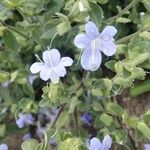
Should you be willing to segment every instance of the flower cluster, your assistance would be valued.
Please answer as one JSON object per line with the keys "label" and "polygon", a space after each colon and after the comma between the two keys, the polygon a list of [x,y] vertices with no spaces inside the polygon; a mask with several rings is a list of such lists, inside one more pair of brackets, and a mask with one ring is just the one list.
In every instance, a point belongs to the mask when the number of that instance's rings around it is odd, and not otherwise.
{"label": "flower cluster", "polygon": [[16,124],[17,124],[19,128],[22,128],[26,125],[33,125],[35,122],[35,120],[33,116],[31,115],[33,114],[21,114],[23,113],[19,114],[19,119],[16,120]]}
{"label": "flower cluster", "polygon": [[[114,42],[114,38],[113,38],[117,32],[117,31],[114,26],[109,26],[105,27],[103,31],[99,33],[98,29],[94,23],[90,21],[85,25],[85,34],[80,34],[75,37],[74,44],[79,48],[80,48],[84,49],[83,53],[81,57],[81,66],[86,70],[92,71],[96,71],[100,66],[102,59],[101,52],[108,56],[113,56],[116,51],[116,46]],[[60,78],[60,77],[64,77],[66,75],[66,71],[65,67],[71,66],[73,62],[73,60],[69,57],[62,57],[61,59],[59,51],[56,49],[50,49],[48,46],[48,50],[44,51],[43,54],[43,61],[37,62],[31,65],[30,70],[33,74],[39,73],[40,71],[40,78],[45,81],[49,80],[49,79],[54,83],[58,83]]]}
{"label": "flower cluster", "polygon": [[[113,38],[117,32],[117,31],[114,26],[109,26],[105,27],[103,31],[100,34],[98,29],[96,26],[93,22],[89,21],[85,26],[85,34],[80,34],[75,37],[74,42],[75,46],[83,49],[83,52],[81,58],[81,66],[86,70],[92,71],[96,71],[100,66],[102,60],[102,56],[101,53],[102,51],[105,55],[110,56],[114,55],[116,51],[116,46],[114,42],[114,38]],[[73,60],[69,57],[63,57],[61,58],[59,51],[56,49],[50,49],[49,46],[47,50],[43,52],[42,61],[38,58],[41,62],[36,62],[31,65],[30,70],[33,74],[39,73],[42,80],[47,81],[50,79],[53,83],[58,83],[60,79],[60,77],[64,77],[66,74],[66,68],[64,68],[70,66],[73,64]],[[98,138],[94,137],[87,142],[87,146],[89,150],[107,150],[111,147],[112,141],[111,137],[108,135],[106,135],[103,140],[102,143]],[[19,117],[20,117],[16,122],[20,128],[21,127],[22,127],[30,122],[32,124],[34,120],[33,121],[31,116],[25,116],[21,114]],[[82,121],[90,126],[92,125],[92,115],[89,113],[85,113],[80,118]],[[40,138],[42,138],[45,131],[46,126],[44,126],[40,125],[37,129],[37,131],[36,131]],[[50,116],[46,114],[41,113],[38,117],[40,119],[45,114],[49,121],[50,119],[52,122],[54,115]]]}

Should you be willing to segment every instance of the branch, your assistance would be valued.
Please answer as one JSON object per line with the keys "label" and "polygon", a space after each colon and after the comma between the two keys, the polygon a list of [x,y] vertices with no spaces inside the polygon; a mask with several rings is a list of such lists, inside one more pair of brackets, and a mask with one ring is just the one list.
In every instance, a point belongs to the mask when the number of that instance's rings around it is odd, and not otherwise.
{"label": "branch", "polygon": [[65,103],[61,105],[57,114],[54,120],[50,126],[50,128],[56,127],[55,126],[55,125],[60,115],[63,111],[66,104],[67,103]]}
{"label": "branch", "polygon": [[79,132],[78,119],[77,111],[77,107],[75,107],[74,114],[75,119],[75,123],[77,134],[77,136],[79,136]]}
{"label": "branch", "polygon": [[120,10],[120,13],[113,17],[106,20],[106,22],[108,22],[112,21],[112,22],[116,19],[120,17],[127,11],[135,5],[139,0],[133,0],[130,4],[125,7],[121,12]]}

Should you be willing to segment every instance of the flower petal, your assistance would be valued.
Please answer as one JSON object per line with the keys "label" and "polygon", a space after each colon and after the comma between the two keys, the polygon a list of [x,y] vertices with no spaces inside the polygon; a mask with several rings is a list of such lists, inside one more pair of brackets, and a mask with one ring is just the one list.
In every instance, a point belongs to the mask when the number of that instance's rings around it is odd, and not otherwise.
{"label": "flower petal", "polygon": [[144,144],[144,148],[146,149],[143,150],[150,150],[150,144]]}
{"label": "flower petal", "polygon": [[66,67],[71,66],[73,64],[73,60],[69,57],[62,57],[60,61],[61,64]]}
{"label": "flower petal", "polygon": [[50,76],[51,81],[55,84],[56,83],[58,83],[60,78],[58,74],[53,71],[52,72]]}
{"label": "flower petal", "polygon": [[66,72],[66,70],[64,66],[60,63],[61,64],[56,65],[58,66],[53,68],[53,69],[58,76],[63,77],[65,76]]}
{"label": "flower petal", "polygon": [[8,150],[8,146],[5,144],[0,144],[0,150]]}
{"label": "flower petal", "polygon": [[44,65],[40,73],[40,77],[42,80],[47,81],[49,78],[50,80],[50,77],[52,70],[49,68],[45,66]]}
{"label": "flower petal", "polygon": [[111,40],[107,41],[102,41],[101,45],[101,49],[100,49],[105,55],[110,56],[114,55],[116,51],[116,47],[115,43]]}
{"label": "flower petal", "polygon": [[102,59],[102,58],[101,54],[99,50],[95,49],[95,50],[93,53],[91,49],[87,49],[85,50],[84,50],[82,55],[81,58],[81,65],[85,70],[96,71],[100,66]]}
{"label": "flower petal", "polygon": [[41,70],[43,66],[44,65],[40,62],[35,62],[37,63],[33,63],[30,67],[30,69],[31,73],[35,74],[41,71]]}
{"label": "flower petal", "polygon": [[25,125],[24,120],[23,120],[19,118],[19,119],[16,120],[16,124],[17,124],[19,128],[23,128]]}
{"label": "flower petal", "polygon": [[43,52],[43,59],[45,63],[48,67],[52,67],[57,65],[59,63],[60,59],[60,54],[58,50],[56,49],[50,49],[52,50],[47,50]]}
{"label": "flower petal", "polygon": [[105,135],[105,136],[102,142],[102,149],[104,150],[108,150],[111,146],[112,142],[112,138],[108,135]]}
{"label": "flower petal", "polygon": [[91,39],[95,38],[99,35],[99,31],[97,27],[93,22],[89,21],[90,22],[86,23],[85,28],[86,33],[89,38]]}
{"label": "flower petal", "polygon": [[89,150],[100,150],[102,145],[99,139],[98,139],[94,137],[91,139],[90,138],[89,147],[88,145]]}
{"label": "flower petal", "polygon": [[101,33],[101,35],[107,35],[111,37],[114,37],[117,32],[117,29],[113,26],[106,26]]}
{"label": "flower petal", "polygon": [[83,48],[87,47],[90,43],[90,39],[84,34],[79,34],[75,37],[74,42],[75,46],[79,48]]}

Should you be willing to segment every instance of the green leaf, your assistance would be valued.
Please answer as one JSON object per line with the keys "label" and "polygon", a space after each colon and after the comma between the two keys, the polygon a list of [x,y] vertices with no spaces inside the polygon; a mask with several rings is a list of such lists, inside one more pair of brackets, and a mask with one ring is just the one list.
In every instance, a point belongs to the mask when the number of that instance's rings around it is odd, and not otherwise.
{"label": "green leaf", "polygon": [[99,102],[95,101],[94,101],[92,105],[94,111],[104,111],[103,107],[102,106]]}
{"label": "green leaf", "polygon": [[32,85],[28,82],[25,83],[27,84],[23,84],[23,90],[26,94],[32,98],[34,98],[34,91]]}
{"label": "green leaf", "polygon": [[116,22],[123,23],[127,23],[131,22],[131,20],[126,18],[120,17],[116,20]]}
{"label": "green leaf", "polygon": [[80,104],[80,102],[77,97],[73,97],[71,100],[68,113],[73,113],[75,109],[76,106]]}
{"label": "green leaf", "polygon": [[63,35],[64,34],[68,31],[69,31],[69,30],[71,27],[68,17],[63,14],[59,13],[56,13],[56,14],[61,20],[63,22],[58,25],[57,25],[56,29],[57,27],[57,31],[59,35]]}
{"label": "green leaf", "polygon": [[48,21],[44,26],[44,30],[43,35],[39,38],[44,39],[52,39],[52,38],[57,32],[56,26],[60,23],[60,19],[55,19]]}
{"label": "green leaf", "polygon": [[5,46],[11,50],[18,51],[19,49],[20,48],[15,36],[14,35],[11,31],[7,30],[5,30],[3,37],[4,42]]}
{"label": "green leaf", "polygon": [[115,60],[109,60],[111,61],[107,61],[105,64],[106,67],[115,72],[114,66],[116,62]]}
{"label": "green leaf", "polygon": [[57,121],[55,127],[56,125],[57,130],[58,129],[62,127],[69,122],[69,114],[67,112],[63,112],[59,117]]}
{"label": "green leaf", "polygon": [[31,112],[36,113],[37,111],[37,106],[32,99],[28,98],[23,98],[19,100],[18,105],[19,108],[26,112]]}
{"label": "green leaf", "polygon": [[3,137],[5,134],[6,129],[6,125],[4,124],[0,124],[0,137]]}
{"label": "green leaf", "polygon": [[150,20],[149,22],[150,18],[150,13],[145,13],[147,14],[143,14],[145,15],[141,17],[141,22],[144,28],[146,28],[150,27]]}
{"label": "green leaf", "polygon": [[42,148],[45,150],[51,149],[50,148],[50,144],[49,143],[51,138],[55,136],[54,135],[58,134],[56,133],[58,132],[54,130],[56,129],[47,128],[47,129],[44,135],[44,143],[42,143],[44,147]]}
{"label": "green leaf", "polygon": [[131,78],[115,77],[114,76],[113,82],[114,84],[121,85],[124,87],[128,87],[132,85],[132,83],[133,79]]}
{"label": "green leaf", "polygon": [[120,105],[113,103],[108,103],[106,107],[107,111],[113,114],[121,117],[124,112],[124,110]]}
{"label": "green leaf", "polygon": [[150,32],[146,31],[144,31],[140,33],[139,36],[144,39],[146,40],[150,40]]}
{"label": "green leaf", "polygon": [[79,150],[79,148],[82,144],[82,142],[80,138],[67,138],[64,142],[60,142],[58,145],[58,150]]}
{"label": "green leaf", "polygon": [[150,1],[148,0],[142,0],[142,1],[144,5],[148,12],[149,11],[150,13]]}
{"label": "green leaf", "polygon": [[33,139],[28,140],[24,141],[21,145],[22,150],[36,150],[38,146],[38,144],[39,144],[37,140]]}
{"label": "green leaf", "polygon": [[100,27],[102,23],[103,13],[103,12],[100,6],[96,4],[92,3],[90,3],[90,5],[91,11],[89,13],[91,20],[95,23],[97,27]]}
{"label": "green leaf", "polygon": [[123,71],[123,63],[120,61],[116,63],[115,64],[114,68],[117,74],[118,75],[120,75],[118,76],[122,75]]}
{"label": "green leaf", "polygon": [[100,119],[106,126],[110,126],[111,125],[113,120],[112,116],[108,115],[104,113],[102,115],[101,113]]}
{"label": "green leaf", "polygon": [[64,4],[64,0],[51,0],[50,3],[50,4],[48,8],[47,15],[51,15],[57,13],[55,12],[60,12],[60,11]]}
{"label": "green leaf", "polygon": [[133,86],[135,87],[130,88],[130,92],[132,96],[137,96],[145,92],[150,92],[150,80],[148,79],[146,80],[141,83],[138,83],[140,84]]}
{"label": "green leaf", "polygon": [[101,4],[105,4],[108,3],[108,0],[97,0],[97,2]]}
{"label": "green leaf", "polygon": [[150,128],[143,122],[138,122],[137,124],[137,128],[146,138],[150,139]]}
{"label": "green leaf", "polygon": [[123,122],[124,123],[129,127],[136,128],[137,122],[137,117],[128,115],[129,114],[125,111],[122,116]]}
{"label": "green leaf", "polygon": [[104,78],[103,81],[105,86],[108,91],[110,91],[112,88],[112,81],[109,79]]}
{"label": "green leaf", "polygon": [[69,23],[64,22],[60,24],[56,27],[57,29],[57,31],[60,36],[65,34],[66,32],[70,30],[71,26]]}
{"label": "green leaf", "polygon": [[15,7],[14,3],[10,0],[2,0],[1,3],[5,6],[9,8],[14,8]]}
{"label": "green leaf", "polygon": [[103,94],[101,90],[102,89],[95,88],[97,89],[92,89],[92,95],[95,96],[103,96]]}
{"label": "green leaf", "polygon": [[9,79],[10,75],[9,73],[2,71],[0,71],[0,83],[3,83]]}
{"label": "green leaf", "polygon": [[0,24],[0,37],[2,37],[4,33],[5,29],[7,29],[5,26],[1,26]]}
{"label": "green leaf", "polygon": [[125,135],[124,131],[120,130],[116,129],[118,130],[115,130],[112,134],[114,135],[115,139],[115,140],[118,144],[123,145],[124,139],[125,139]]}

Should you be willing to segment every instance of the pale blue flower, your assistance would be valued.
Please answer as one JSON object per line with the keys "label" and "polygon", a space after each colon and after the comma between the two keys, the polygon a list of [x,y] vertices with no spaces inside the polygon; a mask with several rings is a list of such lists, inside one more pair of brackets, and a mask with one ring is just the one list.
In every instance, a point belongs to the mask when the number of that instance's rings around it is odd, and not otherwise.
{"label": "pale blue flower", "polygon": [[35,120],[33,116],[31,115],[33,114],[21,114],[23,113],[19,114],[19,119],[16,120],[16,124],[17,124],[19,128],[22,128],[26,125],[33,125],[35,122]]}
{"label": "pale blue flower", "polygon": [[150,144],[145,144],[144,147],[145,149],[143,150],[150,150]]}
{"label": "pale blue flower", "polygon": [[48,50],[44,51],[43,54],[43,60],[44,62],[40,61],[42,62],[37,62],[31,65],[30,70],[33,74],[35,74],[39,72],[40,72],[40,78],[45,81],[49,80],[49,79],[54,83],[58,83],[60,78],[60,77],[64,77],[66,74],[66,69],[65,67],[71,66],[73,62],[73,60],[69,57],[63,57],[61,58],[59,51],[56,49],[51,49],[51,51],[48,47]]}
{"label": "pale blue flower", "polygon": [[5,144],[0,144],[0,150],[8,150],[8,146]]}
{"label": "pale blue flower", "polygon": [[92,115],[91,114],[87,112],[88,113],[84,113],[80,118],[81,120],[90,126],[91,126],[92,119]]}
{"label": "pale blue flower", "polygon": [[87,146],[89,150],[109,150],[111,146],[112,142],[112,138],[108,135],[105,135],[105,136],[102,142],[98,139],[99,138],[94,137],[88,141]]}
{"label": "pale blue flower", "polygon": [[28,140],[32,138],[31,133],[29,133],[25,134],[22,138],[22,141]]}
{"label": "pale blue flower", "polygon": [[28,80],[31,85],[32,85],[34,81],[38,76],[36,75],[29,75]]}
{"label": "pale blue flower", "polygon": [[5,82],[0,85],[4,88],[7,88],[11,83],[11,81],[10,80],[6,80]]}
{"label": "pale blue flower", "polygon": [[113,38],[117,32],[116,28],[112,26],[106,26],[102,32],[100,34],[98,29],[96,26],[93,22],[89,21],[85,26],[85,34],[80,34],[76,36],[74,42],[75,46],[79,48],[84,49],[83,53],[81,57],[81,66],[86,70],[93,71],[97,70],[100,66],[102,59],[101,53],[102,51],[105,55],[110,56],[114,55],[116,51],[116,46],[114,42],[114,38]]}
{"label": "pale blue flower", "polygon": [[42,140],[46,131],[46,127],[37,126],[39,127],[36,129],[36,133],[41,140]]}

